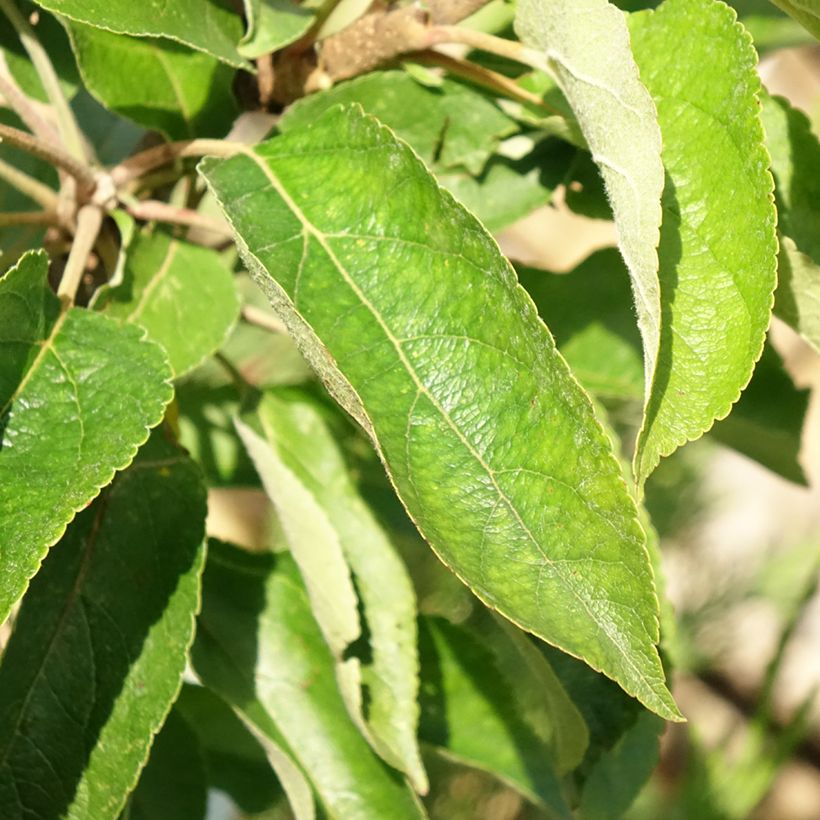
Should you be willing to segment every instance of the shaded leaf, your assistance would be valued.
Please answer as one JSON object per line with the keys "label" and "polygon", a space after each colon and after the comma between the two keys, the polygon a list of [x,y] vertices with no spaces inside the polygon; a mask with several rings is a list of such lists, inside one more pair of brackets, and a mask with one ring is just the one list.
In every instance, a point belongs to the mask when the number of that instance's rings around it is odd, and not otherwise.
{"label": "shaded leaf", "polygon": [[[418,791],[426,792],[427,784],[416,741],[418,677],[415,596],[409,576],[395,549],[354,487],[338,446],[315,403],[298,394],[278,394],[268,393],[257,410],[267,440],[280,458],[319,506],[318,512],[332,528],[352,573],[361,603],[366,645],[358,657],[348,657],[347,664],[355,663],[352,681],[357,686],[358,705],[354,705],[355,713],[364,710],[365,731],[377,752],[394,767],[406,772]],[[282,504],[276,504],[286,532],[289,513]],[[330,556],[323,550],[319,559],[328,562]],[[364,693],[358,693],[359,685],[364,685]]]}
{"label": "shaded leaf", "polygon": [[335,86],[330,90],[303,98],[288,108],[279,123],[279,129],[284,133],[306,128],[317,120],[323,113],[340,104],[357,103],[407,141],[428,166],[443,169],[463,166],[470,174],[479,175],[502,138],[518,130],[514,121],[506,115],[486,96],[461,83],[446,78],[438,88],[423,86],[404,71],[394,70],[370,73]]}
{"label": "shaded leaf", "polygon": [[281,793],[281,788],[262,748],[235,713],[222,699],[205,687],[184,684],[174,708],[184,719],[196,736],[205,764],[208,784],[227,793],[244,812],[257,813],[270,808]]}
{"label": "shaded leaf", "polygon": [[83,309],[65,309],[47,287],[47,256],[42,252],[30,252],[0,280],[0,514],[0,622],[5,619],[12,604],[22,595],[49,547],[60,539],[69,521],[111,480],[116,470],[126,467],[148,435],[148,430],[160,422],[166,404],[171,400],[170,369],[161,347],[144,338],[144,331]]}
{"label": "shaded leaf", "polygon": [[515,27],[522,42],[542,53],[574,113],[594,159],[601,172],[613,212],[621,250],[630,273],[644,350],[645,378],[647,390],[654,372],[660,337],[661,312],[657,254],[664,174],[661,158],[661,136],[653,101],[640,79],[631,51],[624,14],[605,0],[522,0],[517,7]]}
{"label": "shaded leaf", "polygon": [[230,10],[230,5],[220,0],[175,0],[171,4],[164,0],[142,0],[138,4],[128,0],[36,0],[40,6],[69,19],[115,33],[143,37],[162,37],[178,42],[209,54],[235,67],[248,67],[248,63],[236,50],[242,34],[242,19]]}
{"label": "shaded leaf", "polygon": [[206,816],[207,783],[204,757],[195,733],[175,707],[169,714],[151,749],[151,754],[128,804],[127,820],[197,820]]}
{"label": "shaded leaf", "polygon": [[785,11],[797,21],[818,40],[820,40],[820,10],[815,0],[772,0],[773,3]]}
{"label": "shaded leaf", "polygon": [[552,817],[572,818],[561,791],[560,784],[551,763],[551,750],[519,716],[508,685],[496,668],[492,654],[484,649],[476,636],[441,619],[424,618],[420,623],[422,666],[422,715],[420,734],[422,741],[440,748],[449,756],[494,774],[534,801],[546,807]]}
{"label": "shaded leaf", "polygon": [[[97,160],[103,165],[115,165],[135,151],[137,145],[145,135],[145,129],[105,108],[87,91],[83,89],[72,99],[71,108],[83,133],[91,144]],[[113,211],[112,216],[116,219],[120,218],[115,214],[122,214],[122,211]]]}
{"label": "shaded leaf", "polygon": [[185,139],[201,136],[224,136],[238,110],[232,92],[233,70],[209,55],[165,39],[126,36],[72,21],[67,26],[80,72],[86,87],[105,107],[147,128],[158,130],[170,139]]}
{"label": "shaded leaf", "polygon": [[241,712],[242,716],[306,774],[329,815],[353,819],[361,817],[400,818],[421,816],[410,790],[371,750],[349,717],[336,685],[333,658],[316,623],[298,569],[288,554],[251,554],[213,543],[204,578],[204,599],[193,656],[195,668],[202,680]]}
{"label": "shaded leaf", "polygon": [[800,252],[789,237],[781,237],[780,248],[778,259],[778,274],[779,278],[774,313],[804,337],[815,350],[820,352],[820,265],[816,264],[809,256]]}
{"label": "shaded leaf", "polygon": [[[335,398],[372,437],[411,516],[439,556],[486,602],[520,625],[605,671],[648,706],[669,718],[677,715],[656,653],[657,607],[643,536],[611,450],[589,405],[496,244],[475,219],[440,189],[411,151],[370,117],[337,108],[308,130],[279,137],[226,161],[203,161],[201,169],[238,236],[246,264]],[[484,321],[488,304],[493,306],[493,321]]]}
{"label": "shaded leaf", "polygon": [[216,251],[186,242],[159,231],[151,233],[144,231],[133,236],[125,261],[122,282],[112,287],[103,287],[95,297],[94,308],[110,316],[145,327],[150,337],[166,350],[175,377],[188,372],[221,346],[238,318],[239,300],[232,273]]}
{"label": "shaded leaf", "polygon": [[660,460],[685,442],[698,438],[728,412],[751,376],[755,361],[759,358],[769,322],[775,278],[776,237],[772,184],[759,116],[757,58],[748,33],[736,21],[734,11],[716,0],[667,0],[656,11],[640,12],[631,18],[632,46],[643,79],[656,101],[663,138],[667,182],[664,194],[664,218],[659,249],[663,314],[660,351],[644,421],[636,449],[634,465],[639,487]]}
{"label": "shaded leaf", "polygon": [[308,7],[299,4],[293,0],[243,0],[247,25],[247,29],[238,47],[239,54],[251,60],[278,50],[298,39],[310,29],[315,19],[315,13]]}
{"label": "shaded leaf", "polygon": [[614,820],[623,816],[649,778],[658,761],[659,753],[659,736],[664,724],[655,716],[645,713],[639,715],[633,726],[626,731],[611,750],[600,757],[590,770],[585,782],[581,797],[580,816],[584,820]]}
{"label": "shaded leaf", "polygon": [[116,818],[144,763],[152,741],[179,690],[193,631],[204,552],[205,493],[196,465],[160,435],[154,435],[132,464],[90,507],[78,515],[33,582],[18,615],[0,669],[0,815],[10,818],[25,817]]}
{"label": "shaded leaf", "polygon": [[643,367],[640,336],[635,324],[627,271],[619,254],[613,247],[595,252],[568,274],[555,274],[534,268],[518,267],[520,282],[533,298],[541,316],[554,335],[558,347],[582,385],[597,396],[607,398],[640,400],[643,396]]}
{"label": "shaded leaf", "polygon": [[727,418],[717,423],[711,433],[720,442],[744,454],[787,479],[805,485],[806,479],[798,460],[801,443],[801,434],[809,402],[809,391],[797,389],[787,373],[777,352],[767,344],[756,366],[752,379]]}

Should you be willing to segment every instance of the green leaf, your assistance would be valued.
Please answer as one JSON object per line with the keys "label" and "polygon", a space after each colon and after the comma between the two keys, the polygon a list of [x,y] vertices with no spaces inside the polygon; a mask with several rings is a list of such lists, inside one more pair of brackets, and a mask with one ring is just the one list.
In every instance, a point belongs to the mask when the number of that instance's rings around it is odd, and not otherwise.
{"label": "green leaf", "polygon": [[197,820],[206,816],[207,783],[204,757],[195,733],[175,707],[168,716],[151,749],[151,754],[128,804],[127,820]]}
{"label": "green leaf", "polygon": [[62,817],[101,820],[117,817],[147,757],[150,746],[178,692],[193,632],[204,553],[205,492],[196,466],[160,434],[154,435],[135,460],[91,506],[79,515],[31,585],[0,666],[0,808],[2,817]]}
{"label": "green leaf", "polygon": [[126,467],[148,435],[148,430],[159,423],[172,394],[170,369],[161,347],[144,338],[144,331],[83,309],[63,309],[47,285],[47,256],[42,252],[30,252],[0,280],[0,542],[0,623],[5,619],[13,603],[22,595],[49,547],[60,539],[68,523],[112,478],[116,470]]}
{"label": "green leaf", "polygon": [[820,178],[816,172],[820,164],[820,142],[812,130],[811,122],[803,112],[793,107],[783,98],[762,93],[761,97],[763,125],[766,133],[766,142],[776,183],[775,192],[778,209],[778,228],[795,242],[799,250],[813,258],[816,264],[820,264],[820,232],[817,227],[820,222]]}
{"label": "green leaf", "polygon": [[175,376],[179,376],[189,371],[222,346],[238,318],[239,300],[231,271],[216,251],[186,242],[159,231],[152,233],[144,231],[133,237],[126,257],[122,283],[101,289],[94,302],[94,307],[109,316],[143,326],[150,337],[166,350]]}
{"label": "green leaf", "polygon": [[643,79],[656,101],[663,138],[667,182],[664,194],[664,218],[659,249],[662,299],[662,334],[659,355],[643,426],[636,447],[634,466],[639,487],[664,455],[707,431],[716,419],[725,417],[749,380],[762,348],[770,317],[777,250],[772,184],[759,116],[757,58],[748,33],[736,22],[734,10],[715,0],[667,0],[657,9],[632,16],[632,46]]}
{"label": "green leaf", "polygon": [[423,618],[420,624],[422,664],[422,715],[420,734],[423,741],[442,749],[448,756],[496,775],[533,801],[547,808],[551,817],[572,818],[563,796],[557,776],[552,766],[550,748],[520,717],[506,681],[501,677],[491,653],[483,647],[479,637],[442,619]]}
{"label": "green leaf", "polygon": [[517,125],[486,96],[461,83],[446,78],[438,89],[422,85],[404,71],[373,72],[340,84],[327,91],[305,97],[289,107],[279,123],[280,132],[286,133],[304,129],[314,123],[323,113],[340,104],[358,103],[368,113],[378,118],[411,146],[429,167],[439,169],[463,167],[471,174],[478,175],[496,149],[501,138],[518,130]]}
{"label": "green leaf", "polygon": [[182,715],[190,728],[195,734],[205,761],[209,785],[227,793],[243,811],[252,814],[264,811],[272,806],[281,793],[281,788],[262,748],[235,713],[222,699],[205,687],[185,683],[173,710]]}
{"label": "green leaf", "polygon": [[[145,135],[145,129],[105,108],[89,93],[83,89],[73,98],[71,106],[81,130],[92,146],[97,159],[101,165],[115,165],[136,151],[137,145]],[[111,216],[116,220],[121,220],[122,211],[114,211]]]}
{"label": "green leaf", "polygon": [[[366,695],[366,733],[376,751],[390,764],[406,773],[417,790],[426,793],[427,783],[416,740],[418,679],[415,594],[407,571],[392,544],[356,491],[336,442],[316,405],[299,394],[266,394],[257,410],[267,441],[285,467],[317,504],[315,521],[326,520],[351,570],[360,599],[368,646],[363,659],[348,657],[347,664],[355,663],[353,681],[357,688],[363,684]],[[287,534],[289,517],[294,514],[272,494]],[[312,546],[323,562],[329,562],[330,550],[320,550],[318,543]],[[299,562],[296,544],[290,548]],[[361,702],[354,712],[362,712]],[[310,577],[304,577],[310,589]]]}
{"label": "green leaf", "polygon": [[176,0],[172,3],[162,0],[142,0],[137,3],[127,0],[36,0],[43,8],[77,22],[83,23],[118,34],[125,34],[140,37],[164,37],[206,53],[232,66],[246,68],[250,65],[238,52],[237,45],[242,35],[242,19],[230,9],[230,5],[220,0]]}
{"label": "green leaf", "polygon": [[583,386],[600,398],[640,400],[643,396],[643,366],[640,336],[634,322],[634,313],[625,264],[616,249],[608,248],[594,253],[568,274],[556,274],[532,268],[520,267],[518,272],[521,283],[532,297],[542,318],[551,330],[560,351]]}
{"label": "green leaf", "polygon": [[209,55],[165,39],[126,36],[76,22],[66,23],[83,81],[89,92],[107,108],[147,128],[158,130],[170,139],[224,136],[238,110],[232,92],[233,70]]}
{"label": "green leaf", "polygon": [[661,134],[653,101],[640,79],[630,47],[624,14],[605,0],[520,0],[516,15],[515,29],[524,44],[542,53],[573,111],[602,176],[613,212],[621,250],[630,273],[644,350],[645,380],[648,392],[659,349],[661,314],[657,250],[661,220],[661,197],[664,186],[664,170],[661,158]]}
{"label": "green leaf", "polygon": [[809,256],[800,252],[790,238],[783,236],[781,240],[778,261],[778,275],[779,279],[774,310],[775,314],[803,336],[816,351],[820,353],[820,265],[816,264]]}
{"label": "green leaf", "polygon": [[804,473],[798,461],[801,443],[801,433],[809,402],[809,390],[797,390],[789,375],[785,371],[781,360],[774,348],[767,344],[757,364],[751,381],[728,417],[715,425],[711,433],[718,441],[739,451],[787,479],[802,484],[807,484]]}
{"label": "green leaf", "polygon": [[475,176],[464,169],[442,169],[437,175],[440,184],[476,216],[489,231],[496,232],[525,216],[536,208],[546,204],[552,199],[553,192],[563,179],[567,162],[573,150],[563,141],[547,139],[537,144],[532,152],[521,159],[515,160],[496,155],[490,158],[479,176]]}
{"label": "green leaf", "polygon": [[213,543],[204,577],[204,598],[193,655],[194,666],[202,681],[239,710],[245,719],[297,764],[310,780],[329,815],[353,820],[364,817],[395,818],[420,817],[420,811],[408,787],[373,753],[349,717],[337,687],[332,656],[311,613],[311,607],[296,565],[288,554],[251,554]]}
{"label": "green leaf", "polygon": [[664,724],[655,716],[645,713],[639,715],[633,726],[627,730],[612,749],[600,757],[592,767],[586,779],[581,797],[580,816],[584,820],[617,820],[626,812],[650,776],[658,761],[659,753],[659,736]]}
{"label": "green leaf", "polygon": [[249,59],[254,59],[278,50],[296,41],[310,29],[315,20],[315,13],[310,9],[291,0],[243,0],[247,22],[247,29],[237,49],[241,55]]}
{"label": "green leaf", "polygon": [[817,4],[816,0],[772,0],[773,3],[786,12],[796,20],[817,39],[820,40],[820,9]]}
{"label": "green leaf", "polygon": [[[671,719],[679,715],[665,686],[656,648],[658,607],[642,533],[609,445],[590,407],[497,245],[468,212],[443,193],[413,153],[369,116],[337,108],[308,130],[279,137],[225,161],[205,160],[200,167],[237,235],[246,264],[335,398],[372,437],[410,514],[437,554],[488,604],[518,624],[604,671],[650,708]],[[491,304],[494,321],[484,320]]]}

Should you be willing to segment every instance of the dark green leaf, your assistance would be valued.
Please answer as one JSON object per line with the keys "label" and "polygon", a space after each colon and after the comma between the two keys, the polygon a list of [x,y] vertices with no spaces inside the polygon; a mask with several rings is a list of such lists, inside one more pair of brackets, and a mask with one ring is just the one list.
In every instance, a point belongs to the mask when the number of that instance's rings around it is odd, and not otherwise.
{"label": "dark green leaf", "polygon": [[777,253],[772,183],[759,115],[757,57],[747,32],[737,23],[734,11],[716,0],[667,0],[656,9],[631,16],[632,45],[642,78],[656,101],[664,146],[663,157],[667,175],[659,254],[663,313],[659,356],[634,463],[639,486],[665,456],[707,431],[716,420],[726,416],[751,377],[755,361],[759,358],[770,319]]}
{"label": "dark green leaf", "polygon": [[23,592],[50,546],[60,539],[69,521],[113,478],[114,472],[127,466],[153,426],[158,424],[173,393],[169,380],[171,372],[162,348],[146,339],[143,329],[125,325],[85,309],[63,308],[47,286],[47,258],[43,252],[31,252],[0,280],[0,507],[0,623]]}
{"label": "dark green leaf", "polygon": [[243,0],[247,22],[247,30],[238,47],[240,54],[249,59],[254,59],[278,50],[298,39],[310,29],[315,19],[315,13],[308,7],[301,5],[293,0]]}
{"label": "dark green leaf", "polygon": [[232,66],[245,67],[249,65],[236,49],[242,33],[242,19],[231,10],[229,4],[220,0],[175,0],[171,4],[164,0],[141,0],[137,3],[130,0],[36,0],[41,7],[72,20],[116,33],[142,37],[162,37],[173,40],[209,54]]}
{"label": "dark green leaf", "polygon": [[444,750],[447,755],[497,775],[532,800],[544,805],[553,817],[568,818],[572,816],[563,798],[559,782],[552,765],[550,747],[517,715],[515,702],[510,696],[510,687],[496,667],[492,654],[482,647],[480,638],[441,619],[423,618],[420,625],[422,666],[422,715],[420,734],[422,740]]}
{"label": "dark green leaf", "polygon": [[156,433],[130,466],[88,509],[79,514],[34,581],[20,611],[0,669],[0,817],[64,817],[104,820],[117,817],[145,762],[152,741],[179,690],[198,606],[206,504],[199,471],[181,451]]}
{"label": "dark green leaf", "polygon": [[282,133],[303,129],[315,122],[324,112],[339,104],[357,103],[408,142],[429,167],[440,169],[463,167],[472,175],[480,174],[490,156],[494,153],[500,139],[516,131],[517,125],[487,97],[468,86],[452,80],[444,80],[439,89],[423,86],[404,71],[387,71],[371,73],[336,86],[328,91],[306,97],[292,105],[278,124]]}
{"label": "dark green leaf", "polygon": [[128,805],[127,820],[199,820],[206,815],[207,784],[204,757],[195,733],[175,707],[170,713],[152,746],[150,756]]}
{"label": "dark green leaf", "polygon": [[204,755],[209,785],[227,793],[244,812],[257,813],[268,809],[281,794],[281,789],[262,748],[230,707],[220,698],[205,687],[185,684],[173,709],[182,715],[197,738],[200,749]]}
{"label": "dark green leaf", "polygon": [[349,717],[337,687],[332,656],[311,613],[310,603],[295,564],[288,554],[251,554],[213,543],[204,578],[204,599],[193,656],[195,668],[202,680],[241,712],[260,734],[274,742],[279,752],[291,758],[310,780],[329,815],[352,820],[359,818],[411,818],[420,816],[420,809],[402,779],[374,754]]}
{"label": "dark green leaf", "polygon": [[438,554],[486,602],[522,626],[600,668],[661,715],[677,717],[653,642],[657,640],[657,608],[643,536],[611,450],[590,407],[495,242],[470,215],[441,190],[412,152],[370,117],[338,107],[309,129],[279,137],[226,161],[205,161],[201,167],[237,235],[250,270],[335,398],[373,438],[412,517]]}
{"label": "dark green leaf", "polygon": [[100,290],[93,307],[109,316],[140,325],[146,329],[150,338],[162,345],[166,351],[175,376],[180,376],[195,367],[222,345],[238,317],[239,301],[232,273],[216,251],[173,238],[164,232],[143,232],[134,236],[128,249],[121,284]]}
{"label": "dark green leaf", "polygon": [[196,137],[221,137],[228,131],[238,110],[232,92],[233,70],[210,55],[165,39],[121,35],[73,21],[67,25],[80,72],[86,87],[104,106],[144,127],[160,131],[170,139],[184,139]]}

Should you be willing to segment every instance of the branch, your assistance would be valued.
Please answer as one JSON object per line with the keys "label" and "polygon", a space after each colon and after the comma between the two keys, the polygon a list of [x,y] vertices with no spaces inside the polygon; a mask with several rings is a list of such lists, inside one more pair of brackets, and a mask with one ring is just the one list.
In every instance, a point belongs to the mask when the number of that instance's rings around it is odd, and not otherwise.
{"label": "branch", "polygon": [[58,135],[52,124],[42,117],[35,104],[19,87],[9,72],[4,56],[0,53],[0,93],[8,104],[16,113],[31,132],[46,142],[53,144],[58,144]]}
{"label": "branch", "polygon": [[77,227],[75,232],[74,239],[58,289],[56,294],[67,304],[73,303],[90,255],[102,225],[103,211],[98,205],[88,204],[80,208],[77,215]]}
{"label": "branch", "polygon": [[0,226],[4,227],[11,226],[34,225],[58,225],[57,214],[53,211],[27,211],[25,212],[10,212],[0,213]]}
{"label": "branch", "polygon": [[322,43],[319,70],[307,79],[305,91],[315,90],[323,85],[358,76],[411,51],[423,51],[442,41],[436,38],[435,32],[448,27],[471,14],[486,4],[487,0],[428,0],[426,12],[418,2],[389,12],[378,11],[368,14]]}
{"label": "branch", "polygon": [[129,182],[161,166],[185,157],[200,157],[209,155],[228,158],[245,149],[244,145],[223,140],[205,139],[197,139],[186,141],[164,143],[141,152],[126,159],[112,170],[110,175],[118,190]]}
{"label": "branch", "polygon": [[188,208],[180,208],[158,200],[144,200],[124,204],[128,213],[139,220],[164,222],[202,229],[226,236],[230,235],[227,227],[224,223]]}
{"label": "branch", "polygon": [[478,31],[451,25],[433,26],[429,31],[430,44],[459,43],[475,49],[491,53],[545,72],[549,72],[549,68],[545,58],[540,52],[522,45],[518,41],[506,39]]}
{"label": "branch", "polygon": [[247,323],[276,334],[286,334],[287,330],[286,326],[274,316],[266,311],[262,310],[251,305],[244,305],[241,310],[241,319]]}
{"label": "branch", "polygon": [[86,155],[82,133],[63,93],[56,73],[47,53],[37,38],[32,28],[11,0],[0,0],[0,8],[9,20],[16,31],[36,70],[48,98],[55,112],[59,131],[66,149],[76,160],[86,160]]}
{"label": "branch", "polygon": [[93,171],[60,148],[18,129],[0,123],[0,141],[5,141],[17,148],[38,157],[63,170],[78,181],[83,187],[89,191],[93,190],[96,184],[96,179]]}
{"label": "branch", "polygon": [[0,178],[17,190],[47,210],[56,210],[59,197],[56,192],[46,185],[2,160],[0,160]]}

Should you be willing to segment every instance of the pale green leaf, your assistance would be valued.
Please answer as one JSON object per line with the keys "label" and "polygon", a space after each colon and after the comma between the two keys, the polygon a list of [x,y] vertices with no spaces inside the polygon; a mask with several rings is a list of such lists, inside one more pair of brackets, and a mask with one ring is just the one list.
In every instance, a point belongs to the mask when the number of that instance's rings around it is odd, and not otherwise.
{"label": "pale green leaf", "polygon": [[786,12],[807,29],[816,39],[820,40],[820,8],[816,0],[772,0],[773,3]]}
{"label": "pale green leaf", "polygon": [[650,396],[635,455],[635,472],[640,486],[662,457],[708,430],[716,420],[726,416],[748,382],[762,349],[771,311],[777,249],[772,184],[759,116],[757,58],[749,34],[736,22],[734,11],[718,0],[666,0],[657,10],[633,14],[631,28],[633,50],[644,81],[655,99],[664,142],[664,162],[667,174],[659,255],[663,314],[661,344]]}
{"label": "pale green leaf", "polygon": [[80,308],[63,309],[47,286],[47,256],[41,252],[31,252],[0,280],[0,563],[0,623],[5,619],[13,603],[22,595],[49,547],[60,539],[69,521],[112,479],[115,471],[128,465],[154,425],[158,424],[172,395],[170,367],[161,348],[145,338],[145,331]]}
{"label": "pale green leaf", "polygon": [[333,658],[312,615],[310,603],[295,564],[287,553],[255,555],[212,543],[204,580],[204,599],[193,654],[194,666],[201,679],[238,709],[248,723],[276,746],[271,747],[305,772],[329,816],[353,820],[357,818],[415,818],[422,814],[410,790],[373,752],[349,717],[337,687]]}
{"label": "pale green leaf", "polygon": [[281,794],[281,787],[262,748],[231,708],[220,698],[205,687],[185,684],[173,709],[182,715],[197,738],[200,749],[204,756],[209,785],[228,794],[241,809],[251,815],[269,809]]}
{"label": "pale green leaf", "polygon": [[720,442],[744,454],[789,480],[806,485],[806,477],[798,461],[801,445],[801,435],[809,400],[809,390],[798,390],[784,369],[782,361],[774,349],[767,343],[749,384],[727,418],[715,424],[711,434]]}
{"label": "pale green leaf", "polygon": [[443,192],[408,147],[370,117],[338,107],[309,129],[279,137],[225,161],[204,161],[200,167],[235,231],[248,267],[329,389],[373,439],[410,514],[438,555],[486,602],[518,624],[605,671],[649,707],[672,719],[678,714],[667,691],[656,650],[658,609],[642,532],[609,446],[589,405],[496,244],[470,214]]}
{"label": "pale green leaf", "polygon": [[601,756],[591,768],[586,778],[581,796],[580,817],[584,820],[615,820],[623,816],[649,778],[658,761],[659,753],[659,736],[664,724],[655,716],[645,713],[639,715],[632,727],[627,730],[612,749]]}
{"label": "pale green leaf", "polygon": [[661,313],[657,250],[661,220],[661,197],[664,186],[664,169],[661,159],[661,136],[654,104],[640,78],[630,48],[629,35],[623,13],[605,0],[520,0],[516,15],[516,31],[524,44],[542,53],[573,111],[605,183],[619,237],[619,245],[630,273],[644,350],[646,393],[655,369],[660,340]]}
{"label": "pale green leaf", "polygon": [[[332,528],[352,572],[360,599],[368,644],[361,662],[361,680],[367,695],[366,732],[376,750],[388,763],[407,773],[418,792],[426,792],[427,784],[416,741],[418,677],[415,595],[409,576],[395,549],[355,489],[338,446],[316,405],[300,394],[270,393],[263,398],[257,412],[268,442],[319,506],[318,514],[324,516]],[[286,530],[288,513],[281,508],[280,517]]]}
{"label": "pale green leaf", "polygon": [[186,242],[159,231],[151,233],[143,231],[133,237],[125,258],[122,281],[117,285],[100,289],[93,306],[109,316],[140,325],[146,329],[150,338],[159,343],[166,351],[175,376],[179,376],[194,368],[222,345],[238,318],[239,300],[232,273],[216,251]]}
{"label": "pale green leaf", "polygon": [[205,493],[197,467],[159,433],[143,447],[131,467],[119,475],[92,505],[79,514],[32,584],[19,613],[0,667],[0,814],[3,818],[58,817],[104,820],[117,817],[146,760],[151,743],[178,692],[194,628],[204,551]]}
{"label": "pale green leaf", "polygon": [[550,747],[520,717],[506,681],[499,672],[492,654],[482,646],[481,636],[461,627],[457,627],[441,619],[423,618],[421,624],[422,686],[420,735],[423,741],[440,749],[448,756],[496,775],[533,801],[545,807],[552,818],[572,818],[562,794],[559,781],[552,765]]}
{"label": "pale green leaf", "polygon": [[284,133],[308,127],[327,110],[340,104],[358,103],[370,114],[378,118],[401,138],[407,141],[428,166],[443,169],[463,166],[470,174],[479,174],[498,145],[500,139],[518,130],[514,121],[500,110],[490,99],[466,85],[447,78],[438,89],[423,86],[404,71],[393,70],[370,73],[338,85],[327,91],[305,97],[289,107],[279,123],[280,130]]}
{"label": "pale green leaf", "polygon": [[781,240],[778,261],[778,269],[779,281],[776,293],[775,314],[798,332],[820,353],[820,266],[808,256],[800,252],[790,238],[783,236]]}
{"label": "pale green leaf", "polygon": [[170,713],[153,743],[150,756],[135,790],[129,800],[125,820],[202,820],[206,814],[207,783],[204,756],[196,735],[175,707]]}
{"label": "pale green leaf", "polygon": [[237,45],[242,35],[242,22],[240,16],[232,11],[229,4],[220,0],[141,0],[137,3],[130,0],[36,0],[43,8],[72,20],[116,33],[142,37],[165,37],[211,55],[232,66],[246,68],[250,65],[238,52]]}
{"label": "pale green leaf", "polygon": [[102,105],[142,126],[160,131],[170,139],[224,136],[238,111],[232,92],[233,70],[212,56],[165,39],[127,36],[75,22],[66,23],[81,75],[87,89]]}
{"label": "pale green leaf", "polygon": [[312,27],[316,14],[308,7],[301,5],[293,0],[243,0],[248,29],[239,44],[238,50],[241,55],[249,59],[254,59],[278,50],[300,38]]}

